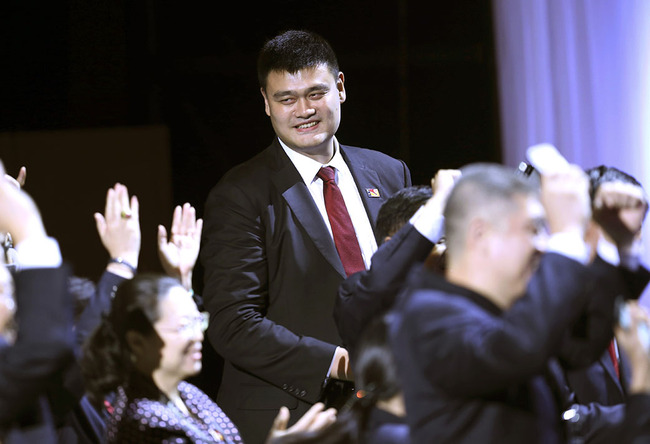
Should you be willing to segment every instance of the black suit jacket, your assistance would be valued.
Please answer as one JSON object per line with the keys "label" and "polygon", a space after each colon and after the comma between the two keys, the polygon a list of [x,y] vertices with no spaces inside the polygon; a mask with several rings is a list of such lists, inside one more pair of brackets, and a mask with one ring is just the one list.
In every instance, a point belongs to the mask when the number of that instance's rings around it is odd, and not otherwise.
{"label": "black suit jacket", "polygon": [[67,275],[66,267],[52,269],[36,269],[20,271],[14,277],[16,285],[18,332],[15,344],[0,349],[0,418],[1,440],[6,443],[55,443],[54,421],[49,404],[45,396],[47,391],[60,388],[63,370],[73,361],[73,345],[72,324],[73,308],[71,295],[67,291]]}
{"label": "black suit jacket", "polygon": [[[625,355],[621,350],[619,366],[620,377],[617,376],[609,351],[605,349],[612,336],[612,326],[616,323],[614,307],[611,300],[603,302],[596,299],[590,299],[584,312],[574,328],[574,334],[581,330],[590,337],[599,336],[596,345],[604,350],[595,362],[587,365],[579,365],[574,368],[566,367],[566,383],[572,403],[580,404],[581,426],[581,433],[590,443],[607,443],[617,441],[621,432],[620,427],[625,415],[629,369]],[[603,290],[627,299],[639,299],[650,278],[650,273],[643,266],[633,272],[612,265],[597,257],[591,268],[599,279],[598,286]]]}
{"label": "black suit jacket", "polygon": [[[295,410],[291,418],[296,418],[318,399],[336,347],[341,342],[331,315],[339,283],[346,277],[332,239],[307,187],[276,139],[271,146],[250,160],[228,172],[210,193],[205,206],[201,259],[205,271],[204,304],[211,315],[208,339],[226,362],[217,401],[242,432],[246,442],[262,442],[278,409],[283,405]],[[411,184],[409,171],[404,163],[379,152],[341,145],[341,152],[355,180],[372,225],[383,202],[396,191]],[[379,190],[380,197],[370,197],[369,188]]]}
{"label": "black suit jacket", "polygon": [[587,299],[597,293],[591,286],[589,268],[558,254],[548,253],[541,260],[540,267],[531,280],[527,294],[504,313],[485,298],[469,290],[451,284],[440,277],[428,273],[414,283],[412,289],[399,299],[395,309],[395,321],[390,330],[391,343],[403,383],[412,443],[449,442],[486,443],[561,442],[563,434],[559,416],[561,405],[555,379],[549,371],[565,335],[586,305]]}
{"label": "black suit jacket", "polygon": [[344,347],[354,356],[357,350],[357,344],[364,330],[371,321],[389,310],[392,306],[398,293],[402,287],[410,270],[415,266],[422,266],[425,260],[435,245],[416,230],[410,223],[406,223],[401,229],[378,249],[373,256],[371,267],[367,270],[353,274],[341,283],[334,308],[334,318]]}

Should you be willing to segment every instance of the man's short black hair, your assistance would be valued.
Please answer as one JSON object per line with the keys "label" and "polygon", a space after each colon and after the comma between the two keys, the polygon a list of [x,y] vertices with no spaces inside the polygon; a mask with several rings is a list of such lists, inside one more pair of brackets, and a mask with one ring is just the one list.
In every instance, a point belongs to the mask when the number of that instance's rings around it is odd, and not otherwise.
{"label": "man's short black hair", "polygon": [[378,213],[376,225],[376,230],[378,237],[382,242],[388,236],[394,235],[432,195],[432,191],[431,186],[419,185],[404,188],[392,195],[381,207]]}
{"label": "man's short black hair", "polygon": [[593,199],[597,190],[603,183],[612,182],[621,182],[631,184],[639,187],[643,189],[643,187],[639,181],[631,175],[611,166],[600,165],[586,170],[590,183],[590,196],[593,201]]}
{"label": "man's short black hair", "polygon": [[262,88],[266,88],[267,79],[270,72],[275,71],[285,71],[293,74],[303,69],[316,67],[325,64],[336,78],[339,72],[339,65],[335,54],[329,43],[322,37],[314,32],[302,30],[288,30],[267,41],[259,53],[257,65],[259,83]]}

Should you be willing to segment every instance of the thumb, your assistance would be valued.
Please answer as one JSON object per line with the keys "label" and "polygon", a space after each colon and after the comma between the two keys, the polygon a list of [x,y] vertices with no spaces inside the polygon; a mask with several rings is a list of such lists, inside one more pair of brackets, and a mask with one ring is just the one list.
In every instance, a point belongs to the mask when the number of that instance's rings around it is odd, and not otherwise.
{"label": "thumb", "polygon": [[104,234],[106,229],[106,223],[104,218],[102,214],[98,213],[94,213],[94,218],[96,223],[96,227],[97,231],[101,238]]}
{"label": "thumb", "polygon": [[165,228],[163,225],[159,225],[158,228],[158,246],[161,247],[167,244],[167,233]]}

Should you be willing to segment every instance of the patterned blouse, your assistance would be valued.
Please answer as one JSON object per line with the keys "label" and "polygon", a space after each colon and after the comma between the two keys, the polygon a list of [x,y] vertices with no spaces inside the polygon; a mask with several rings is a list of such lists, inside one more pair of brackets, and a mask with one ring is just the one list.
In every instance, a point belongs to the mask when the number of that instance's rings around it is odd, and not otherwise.
{"label": "patterned blouse", "polygon": [[243,442],[236,427],[216,403],[198,388],[186,382],[181,382],[178,386],[181,399],[187,407],[191,415],[186,415],[162,394],[158,399],[133,396],[129,398],[123,388],[119,388],[113,414],[107,423],[107,443],[165,444],[188,443],[204,444],[221,443],[235,444]]}

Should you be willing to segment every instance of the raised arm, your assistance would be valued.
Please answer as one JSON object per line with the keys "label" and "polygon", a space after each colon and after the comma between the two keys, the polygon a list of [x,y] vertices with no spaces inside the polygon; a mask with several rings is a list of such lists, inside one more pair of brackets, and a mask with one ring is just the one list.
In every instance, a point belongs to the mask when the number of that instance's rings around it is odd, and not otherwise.
{"label": "raised arm", "polygon": [[61,255],[56,241],[48,237],[39,212],[33,200],[5,177],[4,168],[0,163],[0,231],[11,233],[21,261],[21,269],[16,275],[17,315],[18,327],[15,345],[0,349],[0,424],[6,426],[36,402],[39,398],[55,380],[54,375],[62,370],[73,358],[72,317],[72,299],[67,291],[67,274],[61,267]]}

